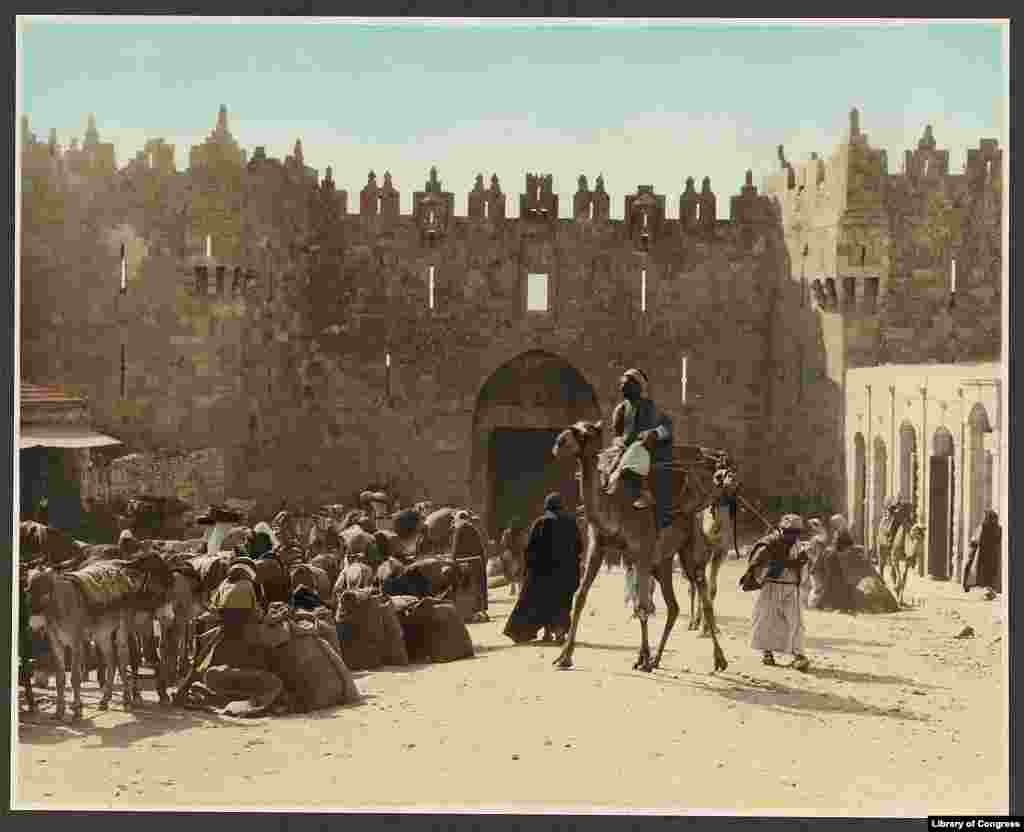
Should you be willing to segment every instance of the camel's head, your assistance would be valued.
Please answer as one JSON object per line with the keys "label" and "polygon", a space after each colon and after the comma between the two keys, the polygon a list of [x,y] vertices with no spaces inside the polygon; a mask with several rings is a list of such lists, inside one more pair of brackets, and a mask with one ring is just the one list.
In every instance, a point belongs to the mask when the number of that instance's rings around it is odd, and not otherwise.
{"label": "camel's head", "polygon": [[46,625],[43,616],[52,603],[56,589],[56,572],[48,568],[31,569],[28,574],[24,599],[27,604],[30,615],[30,626],[35,630],[41,630]]}
{"label": "camel's head", "polygon": [[579,421],[562,431],[558,436],[552,451],[554,458],[561,460],[572,458],[578,459],[586,455],[596,455],[600,449],[603,427],[603,423],[599,421],[595,422]]}
{"label": "camel's head", "polygon": [[735,498],[740,489],[740,481],[737,469],[726,452],[712,452],[709,460],[714,467],[714,473],[712,479],[714,487],[720,498]]}

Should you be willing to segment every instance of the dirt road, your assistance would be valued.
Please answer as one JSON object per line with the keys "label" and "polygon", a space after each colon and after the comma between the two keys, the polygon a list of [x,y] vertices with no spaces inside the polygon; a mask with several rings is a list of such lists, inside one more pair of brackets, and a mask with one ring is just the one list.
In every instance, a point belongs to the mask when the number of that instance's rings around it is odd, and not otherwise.
{"label": "dirt road", "polygon": [[[810,673],[764,667],[748,645],[752,597],[735,589],[740,565],[730,561],[722,570],[717,608],[729,670],[712,676],[710,642],[686,630],[686,581],[675,578],[684,608],[661,669],[649,675],[632,671],[640,630],[623,605],[623,572],[602,573],[591,594],[574,671],[556,671],[551,665],[558,648],[545,645],[513,646],[500,632],[512,604],[503,588],[491,591],[492,623],[470,625],[478,657],[460,662],[356,674],[366,703],[311,715],[242,720],[158,708],[154,697],[138,712],[97,711],[95,682],[88,686],[84,721],[60,726],[52,721],[52,689],[44,693],[43,714],[19,725],[15,801],[22,808],[382,807],[417,806],[424,810],[520,808],[527,811],[648,810],[666,812],[796,813],[854,815],[998,814],[1007,812],[1005,684],[1003,665],[1006,634],[1001,606],[948,584],[913,579],[907,594],[921,605],[897,615],[877,616],[806,612]],[[659,596],[652,634],[659,637],[665,610]],[[968,624],[975,637],[954,638]]]}

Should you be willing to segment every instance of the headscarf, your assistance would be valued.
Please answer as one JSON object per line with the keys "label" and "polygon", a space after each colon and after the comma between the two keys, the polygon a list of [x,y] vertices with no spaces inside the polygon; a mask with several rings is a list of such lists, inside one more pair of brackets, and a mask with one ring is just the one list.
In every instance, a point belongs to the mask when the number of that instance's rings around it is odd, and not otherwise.
{"label": "headscarf", "polygon": [[133,532],[129,529],[125,529],[119,534],[118,545],[122,552],[129,555],[133,555],[138,552],[141,547]]}
{"label": "headscarf", "polygon": [[786,514],[781,519],[779,523],[779,529],[783,531],[791,530],[793,531],[802,532],[804,528],[803,520],[799,515],[793,514]]}
{"label": "headscarf", "polygon": [[421,522],[421,518],[419,514],[412,510],[404,510],[397,515],[394,522],[394,530],[402,537],[407,536],[418,530]]}
{"label": "headscarf", "polygon": [[561,495],[557,492],[552,492],[545,497],[544,504],[544,511],[549,511],[554,513],[562,510],[563,507]]}
{"label": "headscarf", "polygon": [[648,398],[649,386],[648,377],[640,369],[632,368],[626,371],[623,375],[638,383],[640,387],[640,399]]}
{"label": "headscarf", "polygon": [[843,515],[837,514],[830,517],[830,526],[833,532],[833,545],[840,546],[848,546],[853,544],[853,539],[846,519]]}

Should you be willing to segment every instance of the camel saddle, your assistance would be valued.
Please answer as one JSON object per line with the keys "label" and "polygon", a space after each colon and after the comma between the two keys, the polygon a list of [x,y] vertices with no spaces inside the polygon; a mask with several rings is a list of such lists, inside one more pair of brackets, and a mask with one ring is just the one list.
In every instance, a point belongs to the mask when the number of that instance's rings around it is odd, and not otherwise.
{"label": "camel saddle", "polygon": [[[673,445],[671,462],[652,462],[652,469],[668,467],[673,473],[671,494],[675,496],[681,492],[686,484],[689,472],[696,467],[705,463],[711,452],[698,445]],[[619,487],[619,478],[615,476],[627,446],[617,442],[602,450],[598,455],[597,468],[601,490],[610,496],[615,494]]]}

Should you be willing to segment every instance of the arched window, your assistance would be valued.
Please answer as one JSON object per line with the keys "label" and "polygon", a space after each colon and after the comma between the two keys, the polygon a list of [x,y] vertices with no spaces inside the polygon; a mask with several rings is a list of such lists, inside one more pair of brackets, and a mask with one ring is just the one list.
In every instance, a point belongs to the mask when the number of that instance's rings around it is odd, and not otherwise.
{"label": "arched window", "polygon": [[885,500],[887,496],[888,470],[888,459],[886,442],[880,437],[876,437],[873,444],[873,476],[872,489],[873,493],[872,508],[872,514],[870,526],[873,532],[877,531],[878,525],[883,517]]}
{"label": "arched window", "polygon": [[968,532],[972,533],[981,521],[985,509],[992,507],[993,490],[992,485],[993,463],[992,453],[985,446],[985,435],[993,431],[985,407],[979,402],[974,405],[968,419],[967,475],[966,483],[969,510],[968,521]]}
{"label": "arched window", "polygon": [[919,508],[918,495],[919,491],[918,487],[919,465],[916,431],[911,423],[904,421],[901,426],[899,432],[899,499],[910,501],[914,508],[915,516]]}
{"label": "arched window", "polygon": [[865,540],[866,478],[866,444],[862,434],[857,433],[854,438],[854,453],[853,468],[854,480],[852,514],[852,532],[856,541],[863,544]]}
{"label": "arched window", "polygon": [[944,427],[939,427],[933,435],[932,454],[929,464],[929,498],[927,523],[928,545],[927,570],[929,575],[938,579],[947,579],[952,574],[954,548],[953,527],[956,510],[955,465],[955,444],[952,434]]}

